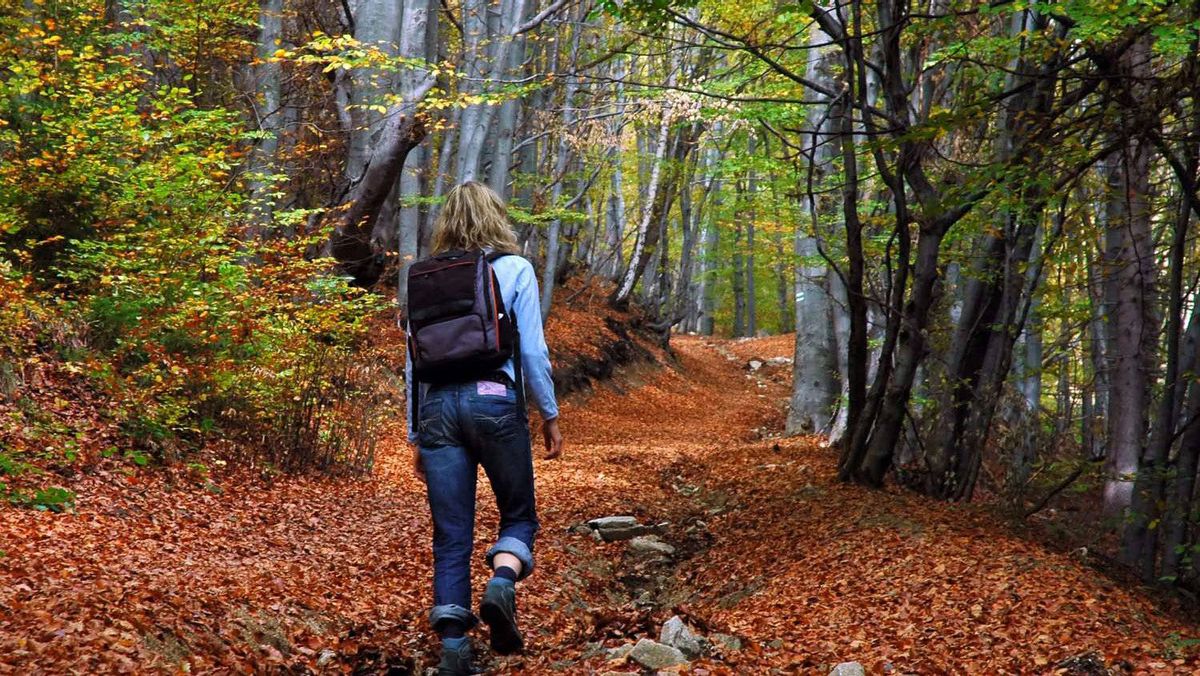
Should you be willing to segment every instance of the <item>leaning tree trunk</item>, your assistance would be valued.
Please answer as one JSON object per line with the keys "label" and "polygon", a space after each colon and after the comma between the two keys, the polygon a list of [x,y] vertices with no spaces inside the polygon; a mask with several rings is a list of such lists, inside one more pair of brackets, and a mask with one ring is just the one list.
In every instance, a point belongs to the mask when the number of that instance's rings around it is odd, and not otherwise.
{"label": "leaning tree trunk", "polygon": [[[384,95],[394,87],[394,75],[378,69],[359,69],[350,72],[347,113],[352,123],[348,143],[346,167],[347,179],[351,185],[360,180],[384,116],[374,108],[382,104]],[[354,37],[358,42],[383,52],[389,56],[396,56],[399,42],[405,37],[400,34],[403,20],[402,12],[415,4],[411,2],[400,3],[393,0],[360,0],[354,11]]]}
{"label": "leaning tree trunk", "polygon": [[[382,127],[364,166],[360,179],[351,186],[341,207],[333,213],[334,230],[331,240],[331,253],[344,271],[353,276],[358,285],[372,285],[382,273],[381,259],[371,241],[372,229],[389,194],[392,190],[411,150],[423,140],[427,132],[424,113],[419,111],[419,105],[435,82],[430,72],[414,69],[405,73],[399,92],[400,101],[388,110]],[[405,0],[399,54],[403,58],[417,60],[425,53],[425,36],[428,24],[427,0]]]}
{"label": "leaning tree trunk", "polygon": [[655,214],[655,205],[657,201],[665,155],[667,150],[671,117],[668,111],[664,110],[661,115],[654,157],[652,163],[648,185],[633,251],[625,274],[621,284],[611,300],[617,307],[627,303],[644,268],[646,258],[645,254],[647,241]]}
{"label": "leaning tree trunk", "polygon": [[[925,454],[924,491],[942,498],[970,498],[990,427],[1012,360],[1012,351],[1021,332],[1017,320],[1025,274],[1043,212],[1045,193],[1035,186],[1017,188],[1018,204],[999,211],[997,226],[977,241],[978,263],[968,284],[961,313],[946,359],[946,386]],[[1053,105],[1053,61],[1046,63],[1045,75],[1029,68],[1022,54],[1013,58],[1005,88],[1022,91],[1005,103],[996,145],[997,161],[1004,164],[1013,160],[1019,140],[1030,136],[1033,124]],[[1038,18],[1030,11],[1015,12],[1009,24],[1009,34],[1017,35],[1037,27]],[[1033,152],[1024,163],[1035,171],[1040,168],[1041,154]]]}

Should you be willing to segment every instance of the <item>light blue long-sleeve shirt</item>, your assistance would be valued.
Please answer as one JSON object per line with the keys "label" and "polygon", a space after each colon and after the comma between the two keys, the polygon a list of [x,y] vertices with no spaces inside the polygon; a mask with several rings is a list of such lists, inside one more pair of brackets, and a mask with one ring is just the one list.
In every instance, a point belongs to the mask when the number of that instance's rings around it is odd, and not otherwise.
{"label": "light blue long-sleeve shirt", "polygon": [[[522,373],[526,388],[544,420],[557,419],[558,413],[548,349],[544,335],[536,273],[529,260],[515,255],[506,255],[491,262],[499,284],[504,306],[516,321],[520,337],[520,353]],[[407,401],[412,403],[412,377],[410,361],[406,359],[405,374]],[[416,432],[411,404],[407,408],[408,440],[416,441]],[[515,382],[515,369],[511,358],[501,369]]]}

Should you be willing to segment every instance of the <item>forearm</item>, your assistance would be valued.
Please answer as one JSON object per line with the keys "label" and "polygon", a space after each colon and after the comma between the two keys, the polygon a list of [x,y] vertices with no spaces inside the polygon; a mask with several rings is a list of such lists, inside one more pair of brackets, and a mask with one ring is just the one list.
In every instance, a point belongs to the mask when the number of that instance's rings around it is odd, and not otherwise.
{"label": "forearm", "polygon": [[544,349],[544,341],[540,340],[529,349],[523,347],[521,355],[524,377],[528,391],[543,420],[551,420],[557,418],[558,411],[552,374],[552,368],[549,358],[548,351]]}

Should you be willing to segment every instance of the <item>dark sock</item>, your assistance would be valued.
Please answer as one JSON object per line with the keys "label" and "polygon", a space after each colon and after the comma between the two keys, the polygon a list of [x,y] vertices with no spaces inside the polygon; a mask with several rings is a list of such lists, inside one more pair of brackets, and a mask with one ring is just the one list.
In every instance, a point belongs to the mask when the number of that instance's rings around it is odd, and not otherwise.
{"label": "dark sock", "polygon": [[440,630],[440,635],[442,639],[462,639],[465,635],[466,628],[462,623],[452,620],[444,621]]}
{"label": "dark sock", "polygon": [[515,583],[518,578],[518,572],[507,566],[502,566],[495,568],[493,572],[494,578],[500,578],[508,580]]}

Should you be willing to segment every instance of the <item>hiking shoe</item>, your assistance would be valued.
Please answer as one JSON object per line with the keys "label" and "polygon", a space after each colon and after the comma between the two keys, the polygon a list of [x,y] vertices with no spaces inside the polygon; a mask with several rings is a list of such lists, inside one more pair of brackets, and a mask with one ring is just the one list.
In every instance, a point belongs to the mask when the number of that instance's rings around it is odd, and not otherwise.
{"label": "hiking shoe", "polygon": [[515,585],[507,580],[494,580],[487,584],[480,606],[480,617],[491,629],[490,646],[497,654],[505,655],[520,652],[523,648],[523,638],[517,626],[516,616]]}
{"label": "hiking shoe", "polygon": [[470,642],[464,639],[458,647],[453,648],[443,643],[442,655],[437,670],[437,676],[471,676],[482,672],[474,664]]}

